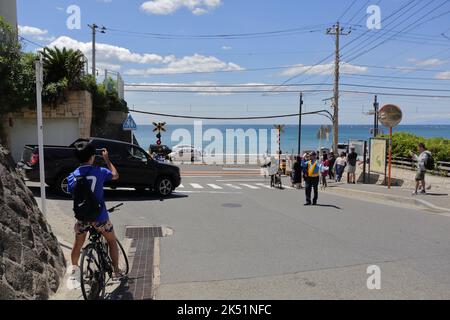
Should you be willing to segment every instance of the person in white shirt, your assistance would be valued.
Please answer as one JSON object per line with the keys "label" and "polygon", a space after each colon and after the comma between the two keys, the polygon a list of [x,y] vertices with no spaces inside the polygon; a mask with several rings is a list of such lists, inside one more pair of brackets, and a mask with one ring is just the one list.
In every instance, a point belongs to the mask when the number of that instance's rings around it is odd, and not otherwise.
{"label": "person in white shirt", "polygon": [[416,179],[416,187],[414,193],[413,191],[413,195],[417,195],[418,194],[419,186],[421,185],[422,187],[421,194],[426,194],[425,173],[426,175],[426,162],[430,159],[432,155],[430,151],[428,151],[423,143],[419,143],[418,147],[419,151],[419,155],[414,154],[411,150],[410,154],[413,158],[413,159],[417,161],[417,171],[415,181]]}

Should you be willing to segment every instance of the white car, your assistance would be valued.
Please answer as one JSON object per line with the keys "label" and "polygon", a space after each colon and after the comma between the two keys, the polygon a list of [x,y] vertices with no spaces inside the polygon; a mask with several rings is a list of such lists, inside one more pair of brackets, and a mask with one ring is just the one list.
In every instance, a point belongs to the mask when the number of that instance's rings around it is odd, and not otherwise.
{"label": "white car", "polygon": [[191,162],[202,161],[202,152],[192,146],[177,146],[173,148],[173,152],[169,154],[169,158],[171,161],[184,162]]}

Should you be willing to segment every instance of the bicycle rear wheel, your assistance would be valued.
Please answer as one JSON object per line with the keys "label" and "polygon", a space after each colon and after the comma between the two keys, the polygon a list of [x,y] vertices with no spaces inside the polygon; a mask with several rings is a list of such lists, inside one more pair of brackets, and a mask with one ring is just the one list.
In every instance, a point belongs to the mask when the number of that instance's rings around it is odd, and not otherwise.
{"label": "bicycle rear wheel", "polygon": [[105,292],[105,273],[101,264],[99,254],[96,249],[94,245],[90,244],[83,251],[81,261],[81,288],[83,296],[85,300],[99,300],[104,298]]}

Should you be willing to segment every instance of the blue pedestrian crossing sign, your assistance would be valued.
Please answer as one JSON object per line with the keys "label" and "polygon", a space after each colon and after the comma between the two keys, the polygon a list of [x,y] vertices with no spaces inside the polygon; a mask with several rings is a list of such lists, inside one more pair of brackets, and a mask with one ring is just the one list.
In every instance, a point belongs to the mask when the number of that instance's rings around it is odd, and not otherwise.
{"label": "blue pedestrian crossing sign", "polygon": [[131,115],[128,115],[128,116],[124,123],[123,124],[123,130],[126,131],[133,131],[137,130],[137,126],[134,120]]}

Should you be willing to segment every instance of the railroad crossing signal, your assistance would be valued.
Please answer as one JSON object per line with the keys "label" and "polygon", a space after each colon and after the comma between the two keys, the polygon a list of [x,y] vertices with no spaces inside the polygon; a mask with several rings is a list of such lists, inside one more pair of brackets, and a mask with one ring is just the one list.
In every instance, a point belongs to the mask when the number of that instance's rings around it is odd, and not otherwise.
{"label": "railroad crossing signal", "polygon": [[162,143],[161,139],[162,137],[161,132],[166,132],[165,126],[166,124],[165,122],[161,123],[159,123],[153,122],[154,127],[153,132],[157,132],[156,139],[157,137],[157,142],[156,142],[159,147]]}

